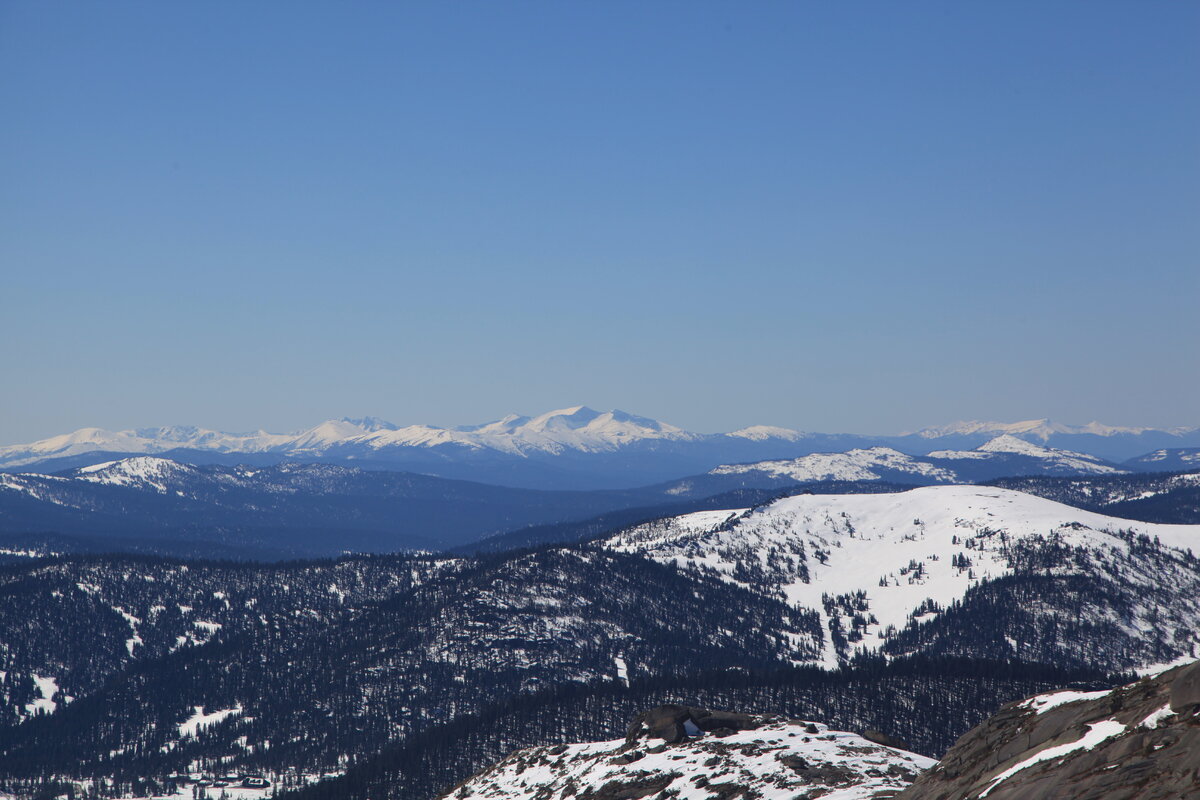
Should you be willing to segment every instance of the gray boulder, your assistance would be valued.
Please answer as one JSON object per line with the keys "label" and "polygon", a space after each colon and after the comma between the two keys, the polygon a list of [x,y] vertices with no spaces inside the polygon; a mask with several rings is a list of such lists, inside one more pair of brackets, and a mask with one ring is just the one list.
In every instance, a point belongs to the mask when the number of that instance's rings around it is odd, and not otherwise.
{"label": "gray boulder", "polygon": [[690,724],[695,731],[708,733],[718,731],[727,732],[754,730],[761,726],[766,720],[762,717],[726,711],[717,711],[673,704],[667,704],[639,713],[627,730],[627,741],[632,742],[642,736],[652,739],[659,739],[672,744],[682,742],[687,738]]}

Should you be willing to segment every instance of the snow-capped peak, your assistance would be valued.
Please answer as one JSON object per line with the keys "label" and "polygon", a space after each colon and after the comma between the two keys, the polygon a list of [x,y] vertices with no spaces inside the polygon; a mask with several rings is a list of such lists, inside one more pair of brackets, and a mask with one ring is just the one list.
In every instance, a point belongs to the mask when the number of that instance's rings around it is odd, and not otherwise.
{"label": "snow-capped peak", "polygon": [[312,428],[295,435],[289,443],[290,448],[304,450],[320,450],[334,444],[380,430],[395,430],[394,426],[389,428],[371,426],[364,424],[367,420],[353,420],[345,418],[335,420],[328,420]]}
{"label": "snow-capped peak", "polygon": [[996,453],[1010,453],[1044,458],[1058,452],[1066,451],[1058,451],[1026,441],[1010,434],[1005,434],[994,438],[977,448],[978,451]]}
{"label": "snow-capped peak", "polygon": [[805,437],[805,433],[792,429],[774,426],[760,425],[754,425],[724,434],[729,437],[746,439],[753,441],[763,441],[771,439],[777,439],[787,441],[797,441]]}
{"label": "snow-capped peak", "polygon": [[533,418],[529,422],[522,426],[532,431],[543,431],[554,428],[575,430],[586,426],[602,415],[600,413],[583,405],[547,412]]}
{"label": "snow-capped peak", "polygon": [[76,470],[76,477],[81,480],[96,483],[124,486],[146,486],[162,492],[167,490],[166,481],[197,471],[193,467],[167,459],[150,456],[140,456],[91,465]]}
{"label": "snow-capped peak", "polygon": [[346,423],[366,432],[373,432],[381,430],[395,430],[399,427],[393,423],[375,416],[368,416],[359,418],[341,417],[336,422]]}

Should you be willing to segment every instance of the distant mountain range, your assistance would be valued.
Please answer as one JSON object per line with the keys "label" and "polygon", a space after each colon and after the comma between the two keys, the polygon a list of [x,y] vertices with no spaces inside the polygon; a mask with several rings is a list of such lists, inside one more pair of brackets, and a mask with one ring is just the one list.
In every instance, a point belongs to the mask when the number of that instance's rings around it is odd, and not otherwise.
{"label": "distant mountain range", "polygon": [[125,551],[192,556],[272,559],[345,553],[456,549],[468,552],[505,549],[552,541],[573,541],[644,520],[693,511],[763,503],[787,493],[885,493],[919,485],[978,483],[1003,479],[1011,487],[1134,519],[1185,523],[1199,519],[1200,474],[1137,473],[1095,457],[1051,448],[1003,434],[972,451],[938,451],[926,456],[910,456],[890,448],[879,447],[744,464],[721,465],[705,473],[632,489],[544,490],[489,485],[422,474],[321,463],[286,462],[260,466],[194,465],[157,456],[135,456],[52,473],[0,473],[0,550],[52,552]]}
{"label": "distant mountain range", "polygon": [[580,405],[531,417],[512,415],[488,424],[445,428],[422,425],[399,426],[373,417],[330,420],[298,433],[228,433],[186,426],[110,431],[91,427],[31,443],[0,447],[0,471],[56,471],[134,455],[162,455],[182,462],[267,465],[286,460],[351,464],[369,469],[390,469],[528,488],[629,488],[705,472],[721,465],[791,459],[817,454],[886,447],[907,455],[943,458],[942,452],[970,451],[1002,436],[1006,450],[1015,454],[1018,440],[1115,463],[1153,451],[1200,453],[1200,428],[1120,428],[1098,424],[1070,426],[1039,420],[1015,423],[966,422],[894,436],[811,433],[762,425],[719,434],[699,434],[656,420],[616,410],[599,412]]}
{"label": "distant mountain range", "polygon": [[972,450],[940,450],[921,456],[911,456],[889,447],[856,449],[841,453],[819,453],[792,459],[720,466],[703,475],[678,481],[667,489],[669,494],[686,495],[702,492],[728,491],[738,488],[766,488],[825,481],[881,481],[920,485],[947,483],[971,483],[1003,477],[1036,475],[1079,476],[1128,474],[1132,471],[1094,456],[1042,446],[1005,433]]}

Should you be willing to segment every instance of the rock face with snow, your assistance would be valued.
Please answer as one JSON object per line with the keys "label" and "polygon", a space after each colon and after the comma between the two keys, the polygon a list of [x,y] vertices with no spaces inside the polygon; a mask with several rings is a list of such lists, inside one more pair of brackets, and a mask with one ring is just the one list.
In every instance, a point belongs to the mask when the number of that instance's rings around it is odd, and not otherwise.
{"label": "rock face with snow", "polygon": [[1170,800],[1200,796],[1200,662],[1194,662],[1111,691],[1091,692],[1063,691],[1004,706],[995,716],[963,736],[935,768],[921,776],[898,800],[1010,800],[1070,798],[1104,800]]}
{"label": "rock face with snow", "polygon": [[918,650],[1068,664],[1087,648],[1105,648],[1101,659],[1116,668],[1129,668],[1200,652],[1200,530],[1200,526],[1138,523],[1084,511],[1024,493],[991,487],[937,486],[884,495],[795,495],[755,509],[697,513],[637,526],[606,539],[603,545],[723,579],[821,614],[821,628],[828,633],[821,661],[834,667],[859,650],[896,654]]}
{"label": "rock face with snow", "polygon": [[829,800],[863,800],[893,796],[935,762],[925,757],[882,745],[856,734],[834,731],[818,723],[669,706],[640,714],[625,740],[534,748],[518,751],[443,795],[446,800],[634,800],[641,798],[670,797],[680,800],[732,800],[738,798],[781,800],[802,797],[823,797]]}

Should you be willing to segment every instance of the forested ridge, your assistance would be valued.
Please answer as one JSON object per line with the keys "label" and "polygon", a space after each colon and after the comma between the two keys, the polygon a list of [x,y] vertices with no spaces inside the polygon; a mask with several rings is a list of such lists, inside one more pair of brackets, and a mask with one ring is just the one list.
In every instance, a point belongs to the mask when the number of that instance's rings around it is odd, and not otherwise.
{"label": "forested ridge", "polygon": [[[140,556],[74,556],[25,560],[0,567],[0,787],[24,796],[62,781],[84,793],[119,796],[170,789],[170,775],[227,771],[268,775],[280,790],[324,774],[346,774],[305,790],[314,798],[429,797],[517,746],[612,737],[641,708],[669,701],[814,718],[844,729],[879,728],[934,756],[1003,701],[1080,680],[1098,680],[1189,651],[1199,614],[1200,566],[1194,555],[1129,531],[1112,531],[1112,548],[1090,549],[1054,532],[1009,541],[1001,530],[971,529],[954,547],[953,570],[968,574],[985,541],[1011,573],[975,583],[953,602],[915,607],[904,625],[870,634],[889,665],[867,651],[863,631],[875,612],[864,593],[829,593],[817,608],[788,604],[780,580],[807,580],[829,553],[785,539],[763,552],[745,550],[732,539],[713,554],[737,562],[731,573],[615,550],[607,539],[471,556],[427,554],[363,556],[266,564]],[[670,524],[646,523],[625,535],[631,541],[664,536]],[[845,671],[829,673],[813,668],[831,642]],[[856,535],[848,519],[834,525],[847,536]]]}

